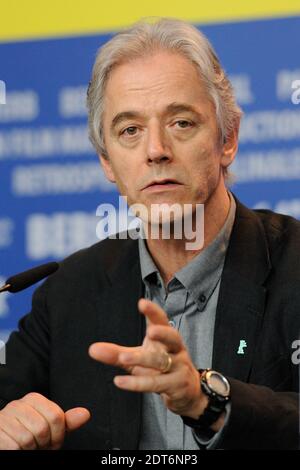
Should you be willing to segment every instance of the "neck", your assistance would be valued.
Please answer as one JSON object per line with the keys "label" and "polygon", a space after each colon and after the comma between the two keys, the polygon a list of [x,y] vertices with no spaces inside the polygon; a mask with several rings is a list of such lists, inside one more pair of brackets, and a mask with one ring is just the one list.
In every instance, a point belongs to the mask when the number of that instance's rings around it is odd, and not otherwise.
{"label": "neck", "polygon": [[200,248],[194,250],[186,249],[186,244],[191,241],[183,237],[180,239],[169,238],[171,239],[162,239],[164,238],[153,239],[150,237],[146,240],[148,249],[154,261],[158,268],[166,285],[173,278],[174,274],[185,266],[211,243],[220,231],[224,224],[228,215],[230,207],[230,200],[225,186],[217,189],[204,204],[204,242]]}

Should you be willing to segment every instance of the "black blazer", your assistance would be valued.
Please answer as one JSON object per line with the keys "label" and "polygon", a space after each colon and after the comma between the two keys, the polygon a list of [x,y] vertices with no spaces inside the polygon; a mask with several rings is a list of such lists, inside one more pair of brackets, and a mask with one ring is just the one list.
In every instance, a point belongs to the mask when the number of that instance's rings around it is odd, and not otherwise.
{"label": "black blazer", "polygon": [[[59,270],[37,289],[33,297],[32,312],[20,320],[19,331],[12,334],[7,345],[7,365],[0,367],[0,407],[33,391],[43,394],[66,410],[76,406],[88,407],[92,415],[90,422],[66,438],[64,448],[79,449],[137,449],[139,440],[142,394],[119,390],[113,383],[113,377],[124,371],[94,361],[88,355],[88,346],[95,341],[107,341],[129,346],[141,345],[145,332],[145,318],[137,312],[137,301],[143,294],[137,240],[107,240],[74,254],[62,262]],[[300,223],[294,219],[267,211],[251,211],[237,202],[237,212],[223,271],[216,316],[212,367],[229,377],[232,390],[232,412],[228,427],[220,446],[225,449],[270,448],[298,448],[298,366],[292,363],[292,344],[300,335]],[[244,355],[236,354],[242,338],[247,344]]]}

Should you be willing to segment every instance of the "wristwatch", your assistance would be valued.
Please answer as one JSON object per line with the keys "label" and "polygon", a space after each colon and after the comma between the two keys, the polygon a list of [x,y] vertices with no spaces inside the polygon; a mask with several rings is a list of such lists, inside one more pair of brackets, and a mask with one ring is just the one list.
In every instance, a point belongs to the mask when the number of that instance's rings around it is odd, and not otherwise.
{"label": "wristwatch", "polygon": [[210,369],[200,370],[200,381],[201,389],[208,398],[209,402],[202,415],[197,420],[186,416],[181,416],[185,425],[199,429],[208,429],[213,423],[217,421],[225,409],[226,404],[230,401],[230,385],[227,379],[220,373]]}

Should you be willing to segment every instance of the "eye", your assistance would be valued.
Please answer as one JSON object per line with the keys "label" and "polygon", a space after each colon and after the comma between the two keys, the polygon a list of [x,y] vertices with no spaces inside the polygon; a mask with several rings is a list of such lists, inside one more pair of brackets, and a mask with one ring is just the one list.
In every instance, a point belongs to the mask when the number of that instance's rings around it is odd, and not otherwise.
{"label": "eye", "polygon": [[131,126],[125,129],[121,132],[121,135],[127,135],[131,136],[136,134],[137,132],[137,127],[135,126]]}
{"label": "eye", "polygon": [[185,129],[185,128],[192,127],[193,125],[193,123],[189,121],[185,120],[179,120],[174,123],[180,127],[180,128]]}

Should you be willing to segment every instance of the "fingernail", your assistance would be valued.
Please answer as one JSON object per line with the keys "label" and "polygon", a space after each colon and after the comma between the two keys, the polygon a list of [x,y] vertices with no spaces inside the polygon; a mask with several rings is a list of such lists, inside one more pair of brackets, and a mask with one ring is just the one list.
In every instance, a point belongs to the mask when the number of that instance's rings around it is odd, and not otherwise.
{"label": "fingernail", "polygon": [[117,377],[114,378],[114,381],[117,386],[121,386],[125,384],[126,383],[126,379],[122,377],[117,376]]}

